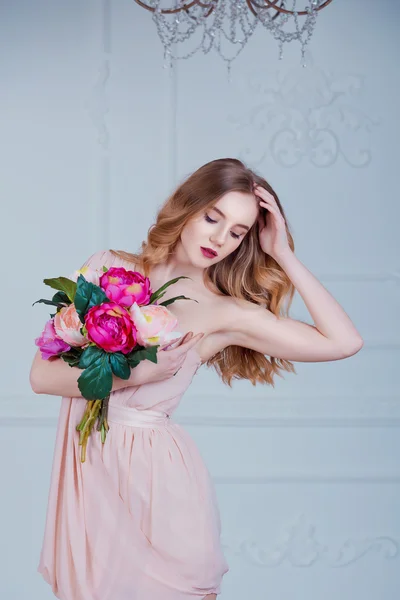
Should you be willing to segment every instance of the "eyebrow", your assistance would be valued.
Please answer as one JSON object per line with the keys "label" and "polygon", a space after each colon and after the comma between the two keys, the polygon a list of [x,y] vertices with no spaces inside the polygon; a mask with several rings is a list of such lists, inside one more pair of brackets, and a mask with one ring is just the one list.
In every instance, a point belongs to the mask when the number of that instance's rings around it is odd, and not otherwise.
{"label": "eyebrow", "polygon": [[[224,218],[226,218],[224,214],[221,210],[216,207],[212,207],[212,210],[216,211],[218,214]],[[235,226],[243,228],[247,230],[251,229],[250,228],[249,226],[242,224],[236,224]]]}

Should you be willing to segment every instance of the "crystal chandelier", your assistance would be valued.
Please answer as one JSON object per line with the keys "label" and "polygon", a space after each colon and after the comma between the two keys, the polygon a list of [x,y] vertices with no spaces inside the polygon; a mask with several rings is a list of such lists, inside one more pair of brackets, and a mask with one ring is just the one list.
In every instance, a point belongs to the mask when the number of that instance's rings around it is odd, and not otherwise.
{"label": "crystal chandelier", "polygon": [[[160,39],[164,48],[165,66],[172,65],[172,59],[187,59],[199,51],[206,54],[214,49],[228,65],[228,71],[233,61],[244,48],[258,26],[265,27],[277,41],[279,48],[279,59],[283,58],[283,44],[297,40],[301,45],[302,63],[305,67],[305,49],[314,31],[318,12],[332,2],[332,0],[134,0],[137,4],[151,12]],[[184,54],[176,52],[177,46],[193,39],[194,46]]]}

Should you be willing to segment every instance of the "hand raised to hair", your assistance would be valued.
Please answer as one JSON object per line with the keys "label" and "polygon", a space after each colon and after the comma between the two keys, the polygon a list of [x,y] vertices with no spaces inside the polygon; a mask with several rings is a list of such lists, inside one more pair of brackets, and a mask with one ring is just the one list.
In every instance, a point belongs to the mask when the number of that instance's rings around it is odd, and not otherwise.
{"label": "hand raised to hair", "polygon": [[283,254],[291,251],[286,231],[285,220],[279,208],[273,195],[261,186],[254,185],[254,194],[260,198],[259,206],[264,208],[269,212],[259,214],[258,221],[259,240],[262,250],[276,260]]}

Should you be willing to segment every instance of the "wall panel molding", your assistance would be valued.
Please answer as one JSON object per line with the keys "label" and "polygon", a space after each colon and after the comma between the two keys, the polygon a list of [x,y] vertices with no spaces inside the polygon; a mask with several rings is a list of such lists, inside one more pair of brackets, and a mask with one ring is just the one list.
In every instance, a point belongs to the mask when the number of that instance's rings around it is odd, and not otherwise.
{"label": "wall panel molding", "polygon": [[387,271],[364,273],[360,272],[352,273],[341,272],[335,273],[322,273],[318,275],[318,279],[328,282],[355,283],[393,283],[400,284],[400,269],[396,269],[391,271]]}
{"label": "wall panel molding", "polygon": [[317,525],[308,520],[303,513],[294,520],[284,525],[274,544],[261,543],[252,539],[243,539],[229,540],[222,535],[222,546],[226,552],[238,556],[242,561],[255,566],[265,568],[275,568],[285,564],[295,567],[310,568],[319,563],[328,568],[341,568],[350,566],[361,560],[369,554],[373,554],[376,561],[388,561],[400,558],[400,541],[393,535],[366,536],[362,538],[356,538],[349,534],[339,543],[334,539],[320,542]]}
{"label": "wall panel molding", "polygon": [[330,168],[341,158],[344,164],[353,168],[367,168],[372,158],[372,133],[384,123],[381,116],[369,115],[363,105],[367,77],[365,73],[335,73],[321,66],[318,60],[314,62],[312,53],[307,50],[307,69],[303,70],[297,65],[291,68],[275,70],[255,69],[243,76],[236,77],[236,94],[242,98],[237,111],[231,111],[227,118],[228,122],[243,137],[241,158],[258,166],[267,160],[273,160],[279,167],[290,169],[307,162],[317,168]]}
{"label": "wall panel molding", "polygon": [[[243,401],[221,395],[188,395],[183,400],[174,419],[184,425],[225,428],[314,427],[328,427],[333,428],[350,427],[391,428],[400,426],[400,397],[396,394],[367,397],[356,395],[340,396],[329,394],[323,394],[313,397],[309,395],[290,397],[276,394],[271,398],[254,398],[248,397]],[[32,394],[22,395],[4,395],[0,400],[0,426],[23,426],[54,427],[57,421],[60,403],[60,398],[56,397]]]}
{"label": "wall panel molding", "polygon": [[173,61],[170,67],[164,65],[164,70],[166,81],[165,83],[167,92],[165,105],[166,113],[166,142],[165,146],[169,149],[168,157],[169,163],[168,176],[168,186],[171,193],[178,183],[178,151],[177,146],[178,142],[177,131],[177,112],[178,108],[177,77],[177,68],[176,61]]}
{"label": "wall panel molding", "polygon": [[111,68],[111,0],[102,0],[99,4],[100,17],[99,64],[95,79],[84,104],[86,111],[95,131],[94,160],[94,177],[93,192],[91,196],[91,222],[93,229],[93,238],[97,249],[110,247],[109,215],[110,207],[110,168],[110,131],[107,123],[106,117],[110,110],[110,105],[107,93],[107,86],[110,80]]}
{"label": "wall panel molding", "polygon": [[221,475],[214,475],[213,480],[216,485],[231,486],[258,486],[274,484],[294,484],[298,485],[311,484],[320,484],[324,485],[329,484],[339,485],[348,484],[353,485],[366,484],[383,484],[396,485],[400,484],[400,469],[396,471],[379,468],[359,470],[359,468],[350,470],[337,469],[333,470],[329,473],[325,467],[321,466],[320,470],[312,469],[299,471],[280,468],[274,472],[268,467],[268,473],[254,476],[240,475],[227,476]]}

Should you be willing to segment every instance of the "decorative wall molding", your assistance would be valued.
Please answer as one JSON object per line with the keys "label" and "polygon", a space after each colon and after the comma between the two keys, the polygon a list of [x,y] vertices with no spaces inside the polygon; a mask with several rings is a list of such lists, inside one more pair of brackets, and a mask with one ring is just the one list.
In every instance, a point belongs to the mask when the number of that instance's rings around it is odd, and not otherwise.
{"label": "decorative wall molding", "polygon": [[178,102],[177,85],[177,69],[176,60],[171,59],[171,67],[164,66],[164,72],[166,92],[164,102],[166,112],[165,117],[166,128],[165,126],[166,137],[165,146],[168,150],[167,154],[169,163],[168,166],[168,180],[167,185],[168,189],[173,190],[177,184],[178,178],[178,145],[177,122],[177,106]]}
{"label": "decorative wall molding", "polygon": [[362,352],[367,351],[396,351],[400,350],[400,342],[382,341],[370,341],[366,340],[362,349]]}
{"label": "decorative wall molding", "polygon": [[[222,395],[212,394],[208,392],[198,396],[186,394],[174,420],[182,425],[225,428],[314,427],[342,428],[347,427],[361,428],[366,427],[372,428],[383,427],[391,428],[400,426],[400,394],[373,396],[354,394],[340,397],[336,394],[305,395],[296,397],[280,395],[273,392],[273,396],[268,394],[262,398],[248,397],[242,400]],[[0,400],[0,426],[16,426],[55,427],[58,418],[60,398],[51,396],[28,394],[24,395],[4,395]]]}
{"label": "decorative wall molding", "polygon": [[97,139],[95,170],[95,184],[91,200],[91,222],[93,229],[94,244],[97,249],[110,247],[109,217],[110,203],[110,132],[107,124],[106,117],[110,110],[110,106],[107,94],[107,85],[110,79],[111,41],[111,0],[103,0],[99,5],[101,12],[101,34],[99,66],[95,81],[84,104],[85,108],[97,134]]}
{"label": "decorative wall molding", "polygon": [[229,542],[222,535],[222,546],[225,552],[239,556],[243,561],[255,566],[263,568],[275,568],[288,563],[292,567],[309,568],[319,563],[330,568],[341,568],[353,565],[367,555],[372,553],[385,561],[399,559],[400,553],[400,542],[393,537],[385,535],[357,539],[350,536],[345,538],[339,546],[334,548],[334,544],[321,543],[317,538],[317,526],[306,519],[305,515],[299,515],[295,521],[285,526],[275,544],[264,548],[259,543],[249,539]]}
{"label": "decorative wall molding", "polygon": [[95,129],[97,134],[97,144],[106,152],[108,152],[109,146],[110,135],[107,123],[105,118],[109,111],[109,104],[106,92],[106,86],[109,80],[110,74],[110,62],[108,57],[103,57],[97,73],[96,79],[90,91],[90,93],[85,103],[85,107]]}
{"label": "decorative wall molding", "polygon": [[190,425],[248,428],[289,427],[398,427],[400,423],[400,398],[398,394],[383,396],[370,396],[355,394],[339,397],[337,393],[333,394],[326,393],[317,395],[287,396],[273,393],[262,398],[248,397],[242,400],[215,394],[210,400],[209,395],[190,396],[186,401],[185,411],[179,414],[179,423]]}
{"label": "decorative wall molding", "polygon": [[[298,429],[302,427],[314,428],[329,427],[337,428],[350,427],[357,428],[400,427],[400,401],[393,398],[376,400],[360,399],[356,402],[351,398],[337,400],[329,405],[325,401],[285,400],[279,401],[257,400],[246,400],[246,411],[243,402],[222,398],[205,401],[203,397],[186,399],[187,404],[185,412],[181,415],[173,417],[174,421],[184,426],[197,426],[203,428],[279,428],[292,427]],[[322,460],[320,465],[313,465],[300,468],[279,463],[276,468],[269,465],[262,466],[262,472],[254,475],[242,474],[212,475],[215,485],[232,486],[258,486],[274,484],[371,484],[400,484],[400,467],[396,469],[382,465],[369,463],[364,467],[326,465]],[[37,396],[27,398],[9,397],[0,401],[0,428],[22,427],[49,428],[56,430],[61,398]],[[270,407],[272,416],[267,416]],[[353,409],[349,408],[353,402]]]}
{"label": "decorative wall molding", "polygon": [[275,161],[280,167],[293,168],[306,159],[317,168],[331,167],[341,155],[347,165],[354,168],[366,168],[372,159],[369,141],[371,131],[379,125],[381,121],[367,115],[356,101],[363,96],[365,81],[365,74],[350,74],[336,75],[313,64],[312,54],[307,51],[307,69],[296,67],[285,71],[281,70],[274,73],[263,70],[241,79],[239,85],[246,97],[242,104],[251,108],[243,114],[229,116],[228,121],[241,131],[243,138],[248,131],[248,143],[241,152],[241,158],[255,166],[259,165],[267,158]]}
{"label": "decorative wall molding", "polygon": [[333,470],[329,473],[325,467],[321,466],[319,470],[315,469],[301,470],[291,470],[281,467],[273,473],[268,465],[266,469],[267,473],[253,476],[243,475],[213,475],[213,480],[216,485],[222,485],[247,486],[251,485],[258,486],[274,484],[294,484],[298,485],[311,484],[333,484],[337,485],[350,484],[356,485],[361,484],[383,484],[396,485],[400,484],[400,469],[397,471],[378,468],[365,470],[356,469],[348,470]]}
{"label": "decorative wall molding", "polygon": [[326,282],[355,283],[393,283],[400,284],[400,269],[395,269],[391,271],[387,271],[364,273],[323,273],[318,275],[318,279],[323,280]]}

